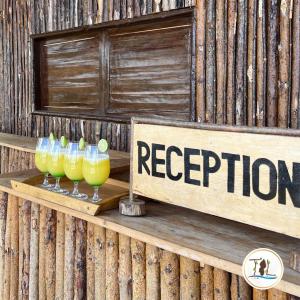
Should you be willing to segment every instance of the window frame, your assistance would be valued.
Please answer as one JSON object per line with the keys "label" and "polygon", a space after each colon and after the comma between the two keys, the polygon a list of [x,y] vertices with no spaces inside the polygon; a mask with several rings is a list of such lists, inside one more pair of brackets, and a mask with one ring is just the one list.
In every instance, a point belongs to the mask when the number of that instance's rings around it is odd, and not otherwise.
{"label": "window frame", "polygon": [[[195,65],[196,61],[195,54],[195,33],[196,29],[195,18],[195,8],[184,8],[171,11],[147,15],[136,18],[111,21],[98,24],[85,26],[64,30],[55,31],[51,32],[31,35],[33,60],[32,64],[33,70],[32,74],[33,86],[33,108],[32,115],[41,115],[71,117],[98,120],[113,121],[129,123],[131,117],[122,115],[114,115],[110,113],[105,113],[105,107],[108,101],[101,101],[101,107],[93,112],[80,108],[73,109],[68,107],[66,112],[65,110],[52,108],[50,109],[43,107],[43,99],[41,99],[41,91],[40,78],[43,71],[40,67],[40,55],[41,43],[48,39],[52,38],[65,36],[73,34],[80,34],[92,32],[96,32],[96,30],[103,30],[98,32],[105,41],[105,47],[100,47],[102,52],[109,51],[108,42],[108,38],[109,32],[114,31],[121,27],[122,31],[126,25],[139,25],[155,23],[157,21],[186,16],[191,18],[191,43],[190,47],[191,51],[190,63],[190,96],[189,121],[195,121],[195,104],[196,90]],[[103,87],[101,88],[102,93],[101,97],[105,97],[109,98],[109,64],[106,60],[104,53],[102,53],[100,63],[107,69],[105,75],[107,80],[102,80]],[[162,115],[163,119],[169,118]],[[152,117],[150,113],[149,117]]]}

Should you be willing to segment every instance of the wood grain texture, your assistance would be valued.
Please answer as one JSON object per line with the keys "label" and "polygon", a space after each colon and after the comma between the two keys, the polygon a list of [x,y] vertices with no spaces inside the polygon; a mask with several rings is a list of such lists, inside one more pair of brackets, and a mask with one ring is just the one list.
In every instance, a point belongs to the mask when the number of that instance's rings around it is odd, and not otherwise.
{"label": "wood grain texture", "polygon": [[179,277],[179,259],[177,255],[168,251],[163,250],[161,254],[160,266],[161,286],[161,298],[162,300],[173,299],[180,299],[180,290],[179,286],[180,282]]}
{"label": "wood grain texture", "polygon": [[197,0],[196,11],[197,20],[196,25],[196,70],[197,74],[196,87],[196,118],[198,122],[205,122],[205,79],[205,66],[206,66],[205,62],[206,40],[205,42],[206,22],[206,0]]}
{"label": "wood grain texture", "polygon": [[76,219],[76,239],[75,250],[74,273],[74,299],[86,299],[86,290],[87,286],[86,277],[86,261],[87,231],[86,233],[87,226],[86,221],[80,219]]}
{"label": "wood grain texture", "polygon": [[99,226],[95,226],[94,229],[94,237],[95,265],[95,299],[100,300],[105,299],[106,295],[106,232],[105,228]]}
{"label": "wood grain texture", "polygon": [[261,290],[253,289],[253,300],[268,300],[268,292],[266,291]]}
{"label": "wood grain texture", "polygon": [[29,286],[29,299],[37,299],[38,297],[39,285],[39,235],[40,215],[39,211],[40,207],[37,203],[32,203],[31,208],[31,223],[30,246],[30,263]]}
{"label": "wood grain texture", "polygon": [[[70,209],[31,197],[26,198],[34,202],[87,221],[99,226],[105,226],[111,230],[120,232],[133,238],[160,247],[177,254],[186,256],[190,258],[208,265],[213,266],[226,271],[241,275],[241,265],[245,255],[253,249],[268,245],[268,246],[276,251],[282,258],[285,266],[288,266],[289,258],[289,254],[295,247],[299,247],[297,240],[274,233],[270,235],[264,230],[257,231],[256,228],[217,218],[182,208],[178,208],[157,203],[147,203],[148,218],[136,218],[120,217],[118,210],[112,210],[95,217],[80,213]],[[99,271],[96,282],[97,286],[97,293],[105,292],[105,288],[98,289],[98,285],[105,284],[105,273],[105,259],[103,241],[105,241],[105,232],[100,228],[101,234],[95,247],[97,260],[95,267],[100,265]],[[297,284],[299,278],[297,273],[286,267],[284,277],[278,288],[296,295],[300,294]],[[4,184],[5,180],[0,178],[0,183],[1,189],[9,193],[15,193],[9,187],[10,181]],[[181,224],[182,230],[178,233],[178,224]],[[24,195],[16,194],[19,198],[24,198]],[[235,243],[239,243],[239,248],[234,247]],[[177,232],[176,237],[171,233],[175,231]],[[156,224],[165,224],[158,228]],[[237,252],[232,250],[233,248],[239,251]],[[190,235],[186,236],[187,231]],[[216,231],[220,234],[215,235]]]}
{"label": "wood grain texture", "polygon": [[18,207],[19,205],[18,198],[13,196],[9,196],[9,200],[11,203],[11,232],[10,255],[10,289],[9,296],[10,294],[10,299],[17,299],[18,297],[18,290],[19,282],[18,278],[19,272],[19,212]]}
{"label": "wood grain texture", "polygon": [[115,233],[117,232],[111,230],[107,230],[106,233],[106,298],[109,299],[119,299],[119,294],[118,273],[118,233]]}
{"label": "wood grain texture", "polygon": [[289,30],[290,24],[290,10],[291,0],[285,0],[280,2],[280,11],[279,15],[280,21],[280,44],[278,45],[279,61],[279,79],[278,86],[279,90],[278,99],[278,127],[288,127],[289,121],[289,94],[290,88],[289,75],[289,71],[290,63],[289,65],[290,55],[290,47],[289,49],[290,37]]}
{"label": "wood grain texture", "polygon": [[228,299],[229,300],[230,298],[230,276],[228,272],[215,268],[214,271],[214,299],[219,300],[224,299],[224,300]]}
{"label": "wood grain texture", "polygon": [[119,279],[120,297],[122,299],[127,300],[132,299],[132,263],[131,246],[131,242],[130,237],[126,236],[122,234],[119,234],[119,270],[118,275]]}
{"label": "wood grain texture", "polygon": [[[299,146],[299,137],[257,134],[252,131],[245,133],[229,131],[225,127],[215,126],[216,130],[205,130],[202,125],[150,120],[133,119],[133,126],[131,187],[134,194],[158,200],[164,202],[211,214],[299,238],[299,231],[300,219],[297,214],[300,204],[295,197],[281,194],[278,188],[282,183],[282,172],[279,161],[282,161],[289,174],[296,174],[291,166],[298,160],[298,156],[286,151],[286,144],[296,150]],[[228,164],[224,160],[224,153],[237,155],[234,174],[229,174]],[[214,160],[216,168],[210,176],[206,172],[206,155],[210,156],[209,160]],[[255,172],[255,167],[265,160],[266,164],[272,162],[264,174],[262,170]],[[189,169],[190,157],[186,149],[192,149],[193,163],[193,174],[191,177]],[[169,145],[175,146],[178,151],[175,158],[168,158],[168,152],[172,149]],[[245,164],[249,169],[248,176],[252,178],[251,184],[245,180]],[[245,163],[245,157],[240,149],[247,149],[249,163]],[[143,165],[141,161],[145,155],[141,152],[149,154]],[[158,157],[162,160],[157,163],[152,162]],[[162,148],[156,150],[153,146],[155,144]],[[246,185],[250,191],[245,192]],[[178,194],[182,194],[180,198],[176,198]],[[277,222],[272,222],[275,216]],[[272,130],[265,130],[271,134]],[[160,169],[156,168],[160,164]],[[271,176],[271,167],[273,175]]]}
{"label": "wood grain texture", "polygon": [[46,256],[45,247],[45,240],[46,222],[46,218],[47,208],[42,206],[40,206],[39,214],[39,228],[40,232],[39,237],[39,245],[38,250],[39,248],[38,263],[38,293],[39,297],[43,298],[44,300],[46,297],[46,275],[45,254]]}
{"label": "wood grain texture", "polygon": [[46,298],[51,299],[55,298],[55,278],[56,280],[55,271],[55,265],[56,258],[55,254],[56,246],[56,212],[47,208],[46,213],[46,226],[44,235],[45,251],[45,274],[46,294]]}
{"label": "wood grain texture", "polygon": [[11,249],[11,241],[12,221],[12,201],[10,201],[10,196],[8,196],[8,200],[7,213],[6,222],[5,239],[4,243],[5,243],[4,261],[3,286],[3,299],[10,299],[10,283],[11,263],[10,257]]}
{"label": "wood grain texture", "polygon": [[201,282],[201,300],[210,300],[214,299],[214,270],[211,266],[207,265],[203,265],[205,266],[200,270]]}
{"label": "wood grain texture", "polygon": [[0,196],[0,271],[2,275],[0,278],[0,296],[1,300],[3,298],[4,280],[5,257],[5,234],[6,230],[7,216],[8,194],[1,191]]}
{"label": "wood grain texture", "polygon": [[76,222],[74,217],[65,215],[65,248],[64,271],[64,296],[68,299],[73,299],[74,295],[74,284],[75,252],[75,246],[76,241],[75,237],[76,229]]}
{"label": "wood grain texture", "polygon": [[28,299],[29,297],[29,285],[30,263],[30,248],[31,226],[31,202],[29,201],[24,201],[23,204],[22,208],[23,212],[22,220],[23,226],[23,251],[22,272],[22,279],[20,282],[21,291],[21,295],[23,299]]}
{"label": "wood grain texture", "polygon": [[199,262],[191,260],[191,259],[181,256],[180,259],[180,299],[200,299],[200,266]]}
{"label": "wood grain texture", "polygon": [[[66,108],[75,114],[79,112],[96,117],[102,115],[112,117],[116,116],[126,118],[135,114],[138,109],[141,114],[154,116],[158,115],[178,119],[189,120],[191,116],[192,89],[193,81],[192,49],[194,41],[191,11],[183,11],[182,17],[177,13],[177,17],[158,18],[158,16],[148,17],[149,20],[135,25],[136,20],[128,25],[124,22],[120,24],[116,23],[110,27],[93,27],[88,30],[72,31],[42,36],[34,37],[35,104],[36,109],[51,112],[64,112]],[[146,3],[136,1],[134,7],[135,15],[146,14]],[[120,1],[115,1],[113,11],[114,20],[120,20]]]}
{"label": "wood grain texture", "polygon": [[87,223],[87,239],[86,260],[86,273],[87,279],[87,299],[92,300],[95,294],[95,279],[96,281],[95,274],[95,256],[94,235],[94,230],[95,226],[91,223]]}
{"label": "wood grain texture", "polygon": [[231,288],[230,286],[231,292],[231,299],[242,299],[249,300],[254,299],[254,294],[252,299],[252,289],[246,282],[243,277],[232,274],[231,279]]}
{"label": "wood grain texture", "polygon": [[146,299],[146,268],[145,247],[145,243],[138,241],[134,239],[131,239],[131,244],[132,266],[132,299],[133,299],[139,300]]}
{"label": "wood grain texture", "polygon": [[159,248],[149,244],[146,244],[146,299],[160,300],[160,252],[161,250]]}
{"label": "wood grain texture", "polygon": [[63,213],[57,211],[56,216],[56,251],[55,255],[56,259],[55,276],[56,276],[55,281],[55,299],[59,300],[63,300],[64,298],[64,263],[65,241],[65,217]]}
{"label": "wood grain texture", "polygon": [[[62,1],[52,0],[30,1],[0,1],[0,11],[4,10],[0,17],[0,127],[2,131],[35,136],[49,134],[49,128],[53,128],[59,132],[65,132],[76,139],[80,134],[79,125],[83,117],[71,118],[71,114],[57,118],[53,127],[53,116],[35,116],[30,114],[34,109],[32,102],[32,52],[29,34],[68,28],[79,25],[87,25],[94,18],[97,23],[106,21],[115,14],[106,1],[97,0],[89,1],[86,7],[86,1]],[[289,49],[289,59],[283,58],[281,62],[288,61],[287,67],[281,63],[281,67],[285,68],[289,75],[289,93],[283,92],[284,105],[281,109],[281,121],[286,126],[295,128],[299,127],[299,37],[299,0],[290,1],[289,17],[273,18],[270,14],[274,9],[280,13],[280,4],[287,1],[266,1],[266,12],[263,6],[264,1],[249,1],[247,6],[248,15],[247,19],[248,29],[247,66],[243,67],[240,76],[247,74],[247,99],[243,99],[247,104],[247,121],[249,126],[278,124],[279,113],[275,98],[277,86],[277,81],[271,79],[273,75],[285,83],[281,70],[276,69],[278,73],[274,74],[277,50],[273,52],[269,50],[278,48],[280,42],[279,35],[279,30],[287,30],[288,45],[284,40],[285,54],[287,54],[287,44]],[[95,139],[97,131],[97,138],[109,136],[115,148],[123,146],[123,150],[129,150],[128,139],[130,131],[127,125],[122,129],[120,134],[111,130],[112,126],[104,119],[99,127],[94,120],[90,120],[91,124],[91,132],[86,134],[90,140]],[[232,17],[238,15],[229,11],[225,29],[226,41],[236,43],[232,46],[233,50],[238,46],[235,36],[240,20]],[[197,80],[204,97],[197,97],[197,104],[200,108],[197,120],[203,122],[207,110],[202,105],[206,90],[205,76],[200,77],[200,72],[205,72],[205,54],[200,56],[204,63],[203,67],[197,74]],[[199,50],[205,51],[205,37],[201,33],[205,33],[206,1],[196,1],[197,8],[201,14],[197,18],[199,36],[203,41]],[[9,167],[16,169],[17,165],[9,162],[15,158],[10,151],[5,147],[1,148],[1,172],[8,171]],[[174,1],[153,0],[153,11],[147,9],[146,13],[158,12],[164,9],[170,9],[174,7]],[[221,116],[227,123],[234,124],[236,111],[235,102],[226,101],[227,117]],[[123,0],[123,10],[127,13],[126,18],[132,18],[135,9],[133,0],[127,0],[125,5]],[[226,87],[222,92],[229,91],[234,101],[236,89],[235,80],[227,80]],[[234,57],[232,63],[227,58],[226,63],[229,68],[226,75],[235,74],[237,70]],[[195,5],[195,1],[176,1],[176,8],[184,7]],[[253,290],[253,299],[267,299],[266,293]],[[38,236],[35,225],[31,230],[31,245],[38,245],[35,241]],[[103,251],[103,247],[98,247],[99,253],[99,265],[103,264]],[[140,14],[144,13],[145,1],[139,1]],[[106,277],[101,275],[95,283],[100,285]],[[102,230],[100,245],[103,237],[105,242],[105,229],[95,226]],[[7,227],[6,237],[10,229],[9,222],[6,222]],[[10,269],[6,266],[4,279]],[[99,288],[96,298],[104,290]],[[273,39],[275,26],[277,39]],[[216,4],[216,16],[220,13]],[[35,260],[31,256],[30,261],[34,265]],[[216,52],[216,61],[221,58]],[[9,250],[9,243],[5,245],[5,249]],[[6,251],[4,260],[9,258]],[[7,292],[7,282],[3,291]],[[109,1],[114,4],[120,1]],[[253,23],[253,31],[249,25]],[[232,5],[233,1],[226,4]],[[134,235],[134,230],[129,232]],[[33,290],[38,290],[37,285]],[[252,69],[249,67],[252,61]],[[270,2],[273,6],[271,10]]]}

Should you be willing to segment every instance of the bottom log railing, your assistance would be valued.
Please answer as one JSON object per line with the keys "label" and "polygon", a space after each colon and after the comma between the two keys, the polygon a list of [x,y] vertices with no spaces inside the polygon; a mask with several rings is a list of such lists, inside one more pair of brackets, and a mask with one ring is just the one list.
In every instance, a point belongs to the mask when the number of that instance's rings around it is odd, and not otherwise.
{"label": "bottom log railing", "polygon": [[288,299],[288,295],[284,293],[274,289],[267,292],[252,290],[241,277],[237,276],[207,265],[201,266],[199,262],[190,259],[145,243],[116,232],[28,201],[2,192],[0,200],[0,275],[0,299],[115,299],[247,299]]}
{"label": "bottom log railing", "polygon": [[[273,300],[290,299],[290,295],[275,289],[264,291],[255,290],[248,286],[242,277],[224,271],[179,255],[94,224],[4,192],[0,192],[0,299],[134,299],[221,299],[264,299]],[[0,168],[2,173],[30,168],[33,164],[33,154],[4,147],[0,147],[1,155],[1,163]]]}

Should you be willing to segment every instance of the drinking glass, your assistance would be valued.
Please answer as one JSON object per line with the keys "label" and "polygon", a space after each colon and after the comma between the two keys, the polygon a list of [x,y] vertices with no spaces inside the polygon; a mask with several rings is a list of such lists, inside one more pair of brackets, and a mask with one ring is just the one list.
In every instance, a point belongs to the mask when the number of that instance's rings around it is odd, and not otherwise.
{"label": "drinking glass", "polygon": [[99,151],[97,145],[88,145],[86,148],[83,161],[83,175],[86,182],[94,188],[94,193],[91,199],[92,202],[98,202],[102,200],[99,194],[99,189],[101,185],[103,185],[108,178],[110,173],[110,161],[108,152],[103,153]]}
{"label": "drinking glass", "polygon": [[44,180],[42,184],[41,183],[41,187],[48,189],[53,187],[54,186],[49,183],[48,178],[49,174],[47,165],[49,146],[50,148],[50,142],[49,138],[41,137],[43,138],[39,138],[37,143],[35,155],[35,165],[38,170],[44,174]]}
{"label": "drinking glass", "polygon": [[86,200],[89,197],[85,194],[81,193],[79,193],[78,186],[80,182],[84,179],[82,169],[84,151],[80,150],[79,147],[79,143],[69,143],[65,154],[64,163],[64,168],[65,174],[72,182],[73,180],[74,188],[70,195],[71,196],[78,199]]}
{"label": "drinking glass", "polygon": [[60,141],[56,140],[55,139],[52,143],[51,141],[50,149],[48,155],[48,160],[47,165],[49,173],[54,177],[55,177],[56,181],[55,185],[52,191],[63,194],[68,194],[70,193],[66,190],[61,188],[60,185],[60,179],[65,175],[64,168],[64,160],[66,149],[62,147]]}

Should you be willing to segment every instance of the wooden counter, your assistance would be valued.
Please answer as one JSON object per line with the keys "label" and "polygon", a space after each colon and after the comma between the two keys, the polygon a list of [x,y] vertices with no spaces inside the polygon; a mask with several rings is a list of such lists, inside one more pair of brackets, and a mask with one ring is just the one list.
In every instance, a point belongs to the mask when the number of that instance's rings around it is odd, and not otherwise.
{"label": "wooden counter", "polygon": [[265,247],[272,249],[280,255],[283,261],[285,268],[283,279],[276,288],[295,295],[300,296],[300,273],[291,270],[288,266],[288,256],[290,251],[297,247],[300,247],[300,240],[250,226],[190,210],[150,201],[147,205],[148,214],[144,217],[136,218],[121,216],[117,209],[105,212],[98,216],[90,216],[65,207],[36,198],[29,195],[19,193],[11,189],[10,184],[10,178],[18,178],[23,172],[18,172],[8,175],[2,175],[0,179],[0,190],[16,196],[22,198],[63,213],[129,236],[133,238],[167,250],[172,252],[201,262],[202,265],[207,264],[235,274],[242,275],[241,267],[244,257],[252,250],[256,248]]}
{"label": "wooden counter", "polygon": [[[0,171],[4,173],[13,172],[0,176],[0,244],[0,269],[9,262],[20,262],[12,277],[18,272],[24,281],[16,285],[4,284],[6,273],[0,280],[0,286],[4,288],[0,293],[0,299],[10,289],[11,295],[17,295],[17,287],[24,289],[20,293],[34,296],[37,292],[43,297],[46,293],[50,298],[54,295],[59,299],[65,297],[74,298],[75,294],[80,292],[92,299],[97,295],[101,299],[132,299],[142,299],[146,297],[152,299],[185,299],[202,297],[224,299],[285,299],[286,293],[300,296],[300,274],[288,268],[288,255],[291,250],[300,246],[299,240],[268,231],[170,205],[151,202],[147,204],[148,214],[141,218],[133,218],[122,216],[114,209],[95,217],[25,194],[18,193],[11,188],[10,179],[21,176],[22,172],[14,172],[20,170],[27,170],[34,167],[34,155],[36,139],[0,133],[0,148],[1,152]],[[241,275],[241,266],[243,259],[248,252],[259,247],[267,247],[273,249],[282,257],[285,267],[283,281],[274,289],[262,292],[250,288],[241,277],[233,274]],[[119,172],[126,174],[129,166],[129,153],[111,151],[111,156],[116,172],[113,176],[118,176]],[[37,272],[31,273],[28,287],[29,262],[30,268],[38,268]],[[14,253],[14,247],[20,242],[18,251]],[[26,255],[22,257],[23,247]],[[25,234],[30,236],[29,241]],[[87,267],[81,268],[82,264]]]}
{"label": "wooden counter", "polygon": [[[0,146],[1,146],[21,151],[34,154],[37,141],[36,138],[14,135],[12,134],[0,133]],[[126,171],[129,171],[130,159],[130,154],[126,152],[117,151],[113,150],[109,150],[110,157],[111,161],[111,173],[118,173]]]}

